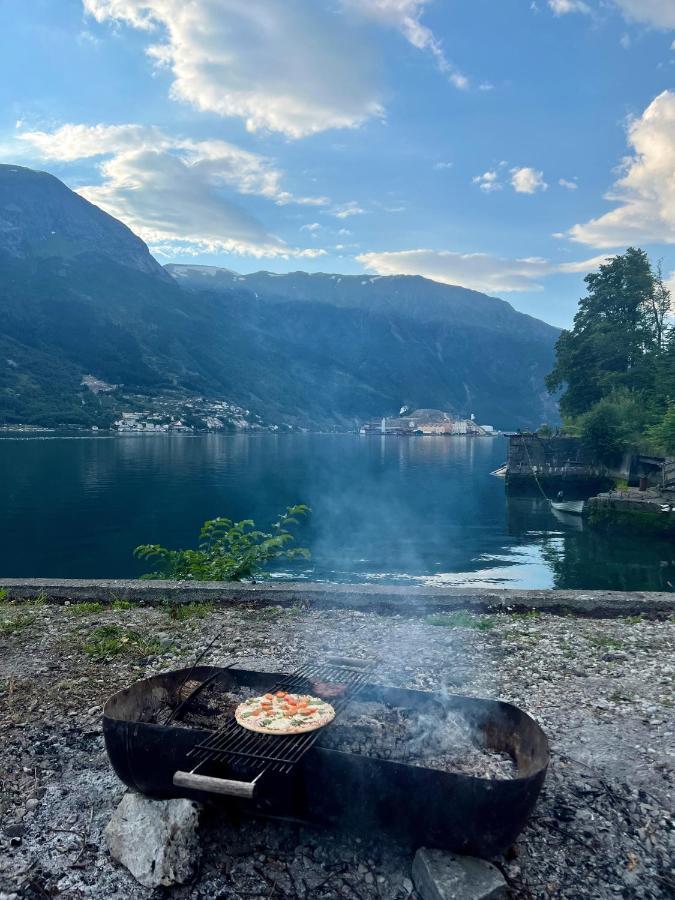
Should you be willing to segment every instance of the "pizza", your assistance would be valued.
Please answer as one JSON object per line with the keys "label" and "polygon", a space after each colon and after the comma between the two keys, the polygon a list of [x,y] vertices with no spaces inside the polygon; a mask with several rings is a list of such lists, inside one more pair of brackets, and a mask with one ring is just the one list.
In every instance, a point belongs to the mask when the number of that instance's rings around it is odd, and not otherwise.
{"label": "pizza", "polygon": [[234,712],[237,723],[248,730],[270,734],[294,734],[312,731],[324,726],[334,719],[335,711],[332,705],[316,697],[285,692],[280,690],[274,693],[270,693],[249,699],[239,705]]}

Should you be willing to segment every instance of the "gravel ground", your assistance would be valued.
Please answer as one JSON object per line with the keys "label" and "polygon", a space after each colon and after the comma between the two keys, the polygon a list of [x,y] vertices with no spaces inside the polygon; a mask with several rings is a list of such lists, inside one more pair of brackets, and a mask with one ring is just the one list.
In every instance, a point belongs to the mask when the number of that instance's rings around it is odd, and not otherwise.
{"label": "gravel ground", "polygon": [[210,813],[203,826],[204,862],[193,885],[151,893],[109,858],[100,836],[124,790],[108,765],[100,732],[101,705],[114,690],[146,675],[187,664],[217,632],[209,663],[233,659],[259,669],[290,669],[323,651],[377,659],[380,683],[503,699],[515,703],[537,719],[549,735],[554,756],[535,814],[514,847],[495,861],[505,875],[513,898],[653,898],[673,896],[675,876],[671,868],[673,828],[668,816],[675,777],[673,691],[675,624],[671,621],[581,619],[548,615],[387,616],[344,610],[209,607],[165,608],[70,606],[0,604],[0,897],[136,898],[306,898],[310,900],[403,900],[414,895],[410,878],[411,852],[388,842],[270,822],[237,821]]}

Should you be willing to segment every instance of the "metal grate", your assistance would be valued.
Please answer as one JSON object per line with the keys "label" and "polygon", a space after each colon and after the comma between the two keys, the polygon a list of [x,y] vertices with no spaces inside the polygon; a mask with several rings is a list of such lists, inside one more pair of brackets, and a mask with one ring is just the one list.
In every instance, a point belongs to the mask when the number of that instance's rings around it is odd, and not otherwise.
{"label": "metal grate", "polygon": [[[187,755],[198,760],[197,768],[209,762],[225,762],[238,769],[247,771],[263,769],[281,774],[287,774],[319,737],[322,729],[295,735],[272,735],[249,731],[238,724],[234,718],[228,724],[195,746]],[[315,693],[318,697],[322,694],[311,686],[317,681],[346,686],[346,691],[337,698],[327,698],[337,714],[364,688],[371,668],[356,668],[335,664],[318,662],[306,664],[270,688],[269,693],[281,690],[293,693]]]}

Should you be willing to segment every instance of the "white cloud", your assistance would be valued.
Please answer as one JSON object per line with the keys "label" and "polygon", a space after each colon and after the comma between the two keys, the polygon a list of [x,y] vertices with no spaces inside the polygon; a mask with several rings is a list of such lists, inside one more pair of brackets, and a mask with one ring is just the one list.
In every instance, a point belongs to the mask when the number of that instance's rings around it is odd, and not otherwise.
{"label": "white cloud", "polygon": [[421,21],[424,9],[432,0],[343,0],[344,6],[375,22],[399,30],[410,43],[418,49],[428,51],[433,57],[440,71],[445,74],[453,85],[460,89],[468,89],[470,80],[465,76],[447,59],[441,43],[430,28]]}
{"label": "white cloud", "polygon": [[556,16],[560,16],[577,12],[587,14],[591,12],[590,7],[582,0],[548,0],[548,5]]}
{"label": "white cloud", "polygon": [[[45,159],[67,162],[93,157],[101,156],[145,146],[165,146],[168,141],[161,131],[154,127],[134,124],[112,125],[97,124],[93,125],[66,124],[53,131],[19,131],[18,138],[39,152],[40,156]],[[17,122],[16,126],[19,130],[26,126],[24,122]]]}
{"label": "white cloud", "polygon": [[100,158],[101,184],[79,187],[79,193],[123,221],[154,248],[179,247],[182,253],[196,247],[199,252],[225,251],[260,256],[316,255],[316,250],[309,251],[292,248],[268,232],[262,223],[248,213],[234,200],[225,195],[226,188],[237,194],[261,196],[277,204],[299,203],[317,205],[327,202],[326,198],[296,198],[282,187],[282,174],[268,159],[219,140],[201,141],[173,138],[156,128],[132,124],[111,126],[67,124],[52,132],[24,130],[17,138],[42,159],[66,162],[87,158]]}
{"label": "white cloud", "polygon": [[558,264],[555,268],[555,271],[563,273],[569,273],[585,274],[591,271],[599,268],[599,266],[607,262],[612,257],[606,254],[602,254],[591,258],[574,262]]}
{"label": "white cloud", "polygon": [[342,205],[338,205],[327,211],[329,214],[334,216],[339,219],[345,219],[357,215],[365,214],[366,210],[359,206],[359,204],[355,201],[350,201]]}
{"label": "white cloud", "polygon": [[624,14],[627,19],[659,28],[667,29],[675,28],[675,3],[671,0],[614,0],[614,2]]}
{"label": "white cloud", "polygon": [[499,181],[497,172],[493,170],[488,170],[481,175],[477,176],[472,179],[472,183],[477,184],[481,190],[487,193],[497,191],[502,189],[502,185]]}
{"label": "white cloud", "polygon": [[219,140],[198,141],[170,136],[157,127],[133,124],[111,125],[98,124],[94,125],[66,124],[53,131],[22,131],[17,135],[18,139],[38,151],[42,158],[66,162],[81,159],[127,153],[134,150],[150,150],[168,152],[179,156],[193,168],[198,169],[216,185],[228,185],[239,193],[263,196],[281,205],[289,203],[323,206],[330,202],[324,197],[297,197],[282,188],[283,173],[268,158],[242,149],[230,143]]}
{"label": "white cloud", "polygon": [[434,164],[433,168],[438,171],[446,170],[453,167],[453,163],[448,161],[439,161]]}
{"label": "white cloud", "polygon": [[309,223],[301,226],[300,231],[316,232],[320,230],[323,226],[319,223],[313,222],[315,223]]}
{"label": "white cloud", "polygon": [[576,190],[578,187],[576,180],[570,180],[563,178],[559,178],[558,184],[562,187],[568,190]]}
{"label": "white cloud", "polygon": [[[663,29],[675,28],[675,3],[671,0],[613,0],[614,4],[627,20]],[[573,13],[593,14],[593,9],[583,0],[548,0],[548,5],[556,16],[561,16]],[[630,46],[630,37],[625,34],[621,40],[622,47]],[[534,2],[530,7],[536,11],[536,6]],[[600,6],[609,5],[601,2]]]}
{"label": "white cloud", "polygon": [[530,167],[511,168],[511,185],[517,193],[533,194],[539,191],[547,191],[548,185],[544,180],[543,172]]}
{"label": "white cloud", "polygon": [[487,293],[525,292],[542,290],[541,279],[557,273],[584,273],[596,268],[607,257],[596,257],[590,260],[561,264],[556,264],[538,257],[519,259],[504,258],[485,253],[462,253],[424,249],[394,252],[374,252],[361,254],[355,258],[368,270],[381,275],[420,275],[442,283],[457,284]]}
{"label": "white cloud", "polygon": [[208,251],[236,252],[258,256],[274,256],[284,252],[284,245],[268,233],[260,222],[235,203],[224,198],[217,188],[198,170],[179,157],[165,152],[143,149],[117,155],[102,165],[101,169],[104,180],[102,185],[81,187],[78,191],[89,200],[123,221],[151,245],[173,241],[184,242]]}
{"label": "white cloud", "polygon": [[665,91],[654,99],[641,116],[630,121],[627,130],[627,138],[633,154],[623,160],[622,174],[605,198],[616,204],[612,210],[597,218],[582,224],[577,224],[567,233],[574,241],[601,248],[607,248],[645,241],[675,243],[675,92]]}
{"label": "white cloud", "polygon": [[171,96],[203,111],[242,118],[249,130],[269,129],[296,138],[333,128],[354,127],[382,113],[372,67],[372,55],[346,20],[315,0],[254,0],[83,0],[85,11],[101,22],[125,23],[148,34],[147,54],[157,65],[170,71],[172,77]]}

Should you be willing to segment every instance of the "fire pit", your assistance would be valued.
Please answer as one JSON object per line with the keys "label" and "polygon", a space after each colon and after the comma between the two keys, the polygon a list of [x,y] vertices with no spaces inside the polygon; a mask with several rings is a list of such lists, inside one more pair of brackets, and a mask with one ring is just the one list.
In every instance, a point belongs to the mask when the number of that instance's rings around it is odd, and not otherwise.
{"label": "fire pit", "polygon": [[548,742],[541,728],[526,714],[508,703],[371,685],[362,671],[344,667],[344,692],[334,674],[329,680],[308,681],[329,694],[338,714],[333,724],[309,735],[286,737],[254,734],[232,725],[232,708],[248,694],[258,694],[298,676],[201,665],[193,670],[179,670],[148,678],[114,695],[104,707],[103,725],[107,752],[117,774],[128,787],[154,797],[186,797],[230,803],[253,814],[295,819],[304,823],[384,833],[405,842],[489,857],[506,850],[522,830],[539,794],[548,766]]}

